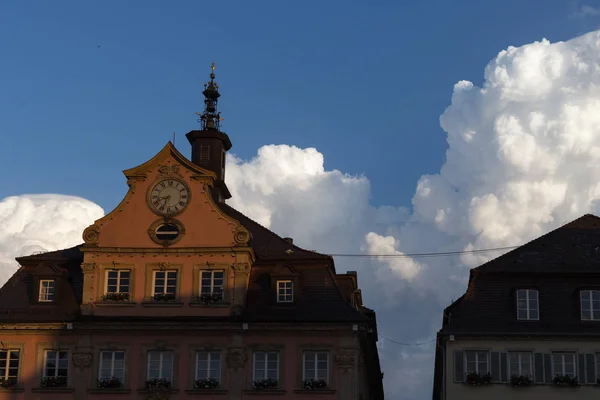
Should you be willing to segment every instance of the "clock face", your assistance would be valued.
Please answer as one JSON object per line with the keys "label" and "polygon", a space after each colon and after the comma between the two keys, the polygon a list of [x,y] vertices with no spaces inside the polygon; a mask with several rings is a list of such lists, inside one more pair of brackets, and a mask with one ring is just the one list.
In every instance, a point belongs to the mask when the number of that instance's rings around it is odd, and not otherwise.
{"label": "clock face", "polygon": [[188,187],[181,181],[174,179],[164,179],[153,186],[150,193],[150,206],[154,212],[164,215],[172,215],[181,212],[187,205],[190,199]]}

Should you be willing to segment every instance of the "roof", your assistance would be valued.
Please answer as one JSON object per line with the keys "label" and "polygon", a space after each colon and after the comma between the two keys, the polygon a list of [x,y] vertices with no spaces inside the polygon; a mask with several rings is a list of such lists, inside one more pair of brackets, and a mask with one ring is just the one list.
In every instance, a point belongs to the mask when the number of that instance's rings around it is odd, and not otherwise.
{"label": "roof", "polygon": [[[303,321],[307,322],[360,321],[368,321],[364,314],[353,307],[345,298],[337,283],[332,257],[303,249],[290,243],[285,239],[279,236],[228,205],[219,204],[223,211],[239,221],[251,234],[249,244],[254,250],[257,260],[250,273],[247,304],[241,319],[256,321]],[[77,302],[81,305],[83,289],[83,276],[80,265],[83,261],[83,254],[80,250],[83,244],[71,248],[16,258],[23,267],[33,267],[44,261],[52,261],[59,266],[67,269],[68,279],[73,289]],[[292,305],[283,307],[273,302],[275,294],[270,275],[274,268],[288,262],[292,263],[298,276],[299,287],[298,296]],[[18,277],[16,273],[5,285],[22,286],[21,292],[31,294],[32,280],[30,276]],[[2,292],[6,292],[3,288],[0,292],[0,304],[7,304],[9,299],[2,301]]]}
{"label": "roof", "polygon": [[[600,288],[600,218],[587,214],[500,257],[472,270],[466,293],[445,310],[441,333],[490,334],[542,334],[547,335],[580,334],[600,335],[600,327],[595,323],[581,321],[579,305],[579,291],[585,288]],[[538,291],[540,316],[539,321],[523,321],[517,319],[515,292],[520,289],[533,289]]]}

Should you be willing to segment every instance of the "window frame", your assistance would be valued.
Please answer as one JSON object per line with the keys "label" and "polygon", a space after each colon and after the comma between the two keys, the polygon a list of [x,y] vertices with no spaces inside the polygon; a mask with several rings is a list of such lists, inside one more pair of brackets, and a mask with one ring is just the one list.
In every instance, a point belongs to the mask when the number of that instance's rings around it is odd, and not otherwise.
{"label": "window frame", "polygon": [[[555,366],[555,356],[561,355],[562,359],[561,363],[562,371],[560,375],[567,375],[571,377],[579,376],[577,371],[578,367],[577,363],[578,361],[577,353],[574,351],[552,351],[551,354],[551,365],[552,377],[558,376]],[[572,375],[566,374],[564,373],[565,369],[565,356],[568,355],[572,357],[573,373]]]}
{"label": "window frame", "polygon": [[[170,378],[168,378],[172,385],[174,384],[175,370],[176,358],[175,351],[168,349],[150,349],[146,351],[146,367],[145,382],[146,382],[152,379],[168,379],[163,376],[163,357],[164,353],[171,353],[171,364]],[[160,357],[159,378],[150,378],[150,369],[151,353],[160,353]]]}
{"label": "window frame", "polygon": [[[588,288],[579,290],[579,299],[580,315],[581,321],[591,322],[595,322],[600,321],[600,307],[597,309],[594,308],[594,301],[600,302],[600,300],[594,300],[593,293],[596,292],[600,295],[600,289]],[[589,307],[590,318],[586,319],[583,314],[584,313],[584,309],[583,305],[584,301],[584,292],[589,292],[588,299],[585,300],[589,302],[590,309]],[[597,315],[596,319],[594,314],[598,314]]]}
{"label": "window frame", "polygon": [[105,263],[103,264],[98,264],[97,274],[98,278],[98,285],[95,286],[95,294],[98,304],[104,306],[112,306],[113,303],[104,301],[104,297],[107,293],[108,271],[113,271],[130,270],[129,295],[128,303],[135,303],[136,277],[136,265],[127,263]]}
{"label": "window frame", "polygon": [[[63,349],[49,349],[45,348],[43,352],[42,363],[42,369],[41,380],[48,377],[53,377],[64,376],[67,378],[67,382],[66,386],[68,386],[71,380],[70,377],[71,366],[70,363],[70,351]],[[54,368],[55,370],[55,375],[46,375],[46,373],[48,362],[48,353],[55,352],[57,356],[55,360],[56,364]],[[66,353],[66,360],[67,364],[66,369],[66,375],[58,375],[58,371],[61,369],[59,364],[60,358],[60,353]]]}
{"label": "window frame", "polygon": [[[252,352],[252,362],[251,369],[252,367],[251,382],[251,387],[254,387],[254,382],[257,381],[256,374],[257,370],[256,369],[257,354],[265,354],[265,367],[264,369],[265,377],[261,379],[277,379],[279,388],[281,385],[280,377],[281,375],[280,371],[281,365],[281,356],[279,350],[265,349],[260,349]],[[276,354],[277,358],[276,359],[277,363],[276,374],[276,378],[268,378],[268,370],[269,372],[268,364],[269,360],[268,357],[269,354]]]}
{"label": "window frame", "polygon": [[[202,264],[194,264],[192,270],[193,285],[192,290],[192,297],[189,305],[193,307],[213,307],[226,306],[229,304],[231,297],[230,293],[231,287],[231,281],[233,278],[231,264],[225,263],[211,263],[205,262]],[[212,304],[207,304],[200,300],[201,292],[201,280],[203,271],[223,271],[224,274],[223,279],[223,284],[222,299],[216,303]]]}
{"label": "window frame", "polygon": [[[194,370],[193,374],[194,382],[200,379],[216,379],[222,386],[222,367],[223,361],[222,352],[219,350],[195,350],[194,355]],[[200,354],[207,354],[207,364],[208,368],[206,377],[199,377],[198,359]],[[218,376],[216,378],[210,375],[212,370],[211,366],[211,362],[215,360],[211,359],[213,355],[218,355],[218,365],[217,372]]]}
{"label": "window frame", "polygon": [[[215,287],[219,287],[214,283],[215,279],[215,273],[222,273],[222,277],[221,294],[222,298],[221,299],[222,301],[224,297],[225,287],[226,271],[223,269],[218,269],[205,269],[199,270],[199,278],[198,282],[199,288],[199,295],[206,294],[213,295]],[[210,274],[210,292],[204,293],[203,288],[202,282],[204,273]]]}
{"label": "window frame", "polygon": [[[524,350],[509,350],[507,353],[507,375],[509,379],[513,376],[527,376],[533,379],[534,377],[534,357],[532,351]],[[523,365],[522,356],[527,354],[529,357],[529,373],[525,374],[523,372]],[[511,354],[516,354],[518,357],[517,364],[518,374],[512,374],[512,365]]]}
{"label": "window frame", "polygon": [[[181,299],[181,281],[185,278],[182,269],[182,264],[162,263],[157,262],[146,264],[145,275],[144,299],[141,306],[174,306],[172,305],[182,306]],[[174,300],[166,301],[154,301],[154,288],[155,282],[154,278],[155,276],[154,271],[162,271],[177,271],[176,291]]]}
{"label": "window frame", "polygon": [[[120,379],[122,386],[125,387],[126,373],[127,368],[126,365],[127,359],[127,355],[125,350],[117,349],[100,349],[98,355],[98,369],[97,378],[98,380],[105,379],[109,379],[115,377],[120,378],[115,375],[115,357],[116,353],[123,353],[123,361],[122,376]],[[103,368],[103,353],[112,353],[110,371],[111,369],[111,376],[107,378],[101,376]]]}
{"label": "window frame", "polygon": [[[466,375],[470,373],[476,373],[481,375],[486,374],[491,374],[491,367],[490,352],[489,350],[473,349],[464,350],[463,361],[463,370]],[[486,354],[486,371],[482,373],[479,369],[480,362],[478,358],[480,353]],[[475,361],[476,371],[469,371],[468,367],[469,363],[468,358],[469,353],[474,353],[476,357],[475,356]]]}
{"label": "window frame", "polygon": [[[178,280],[179,282],[178,270],[172,269],[167,269],[165,270],[156,270],[152,271],[152,278],[151,293],[153,298],[157,294],[173,294],[177,299]],[[161,273],[165,274],[164,278],[157,278],[164,280],[164,288],[163,292],[157,292],[156,287],[157,274]],[[168,283],[168,279],[174,279],[169,277],[169,273],[175,273],[175,284],[171,286]],[[169,293],[168,290],[169,287],[174,287],[174,293]]]}
{"label": "window frame", "polygon": [[[326,360],[327,366],[325,370],[325,378],[323,379],[329,386],[330,382],[330,352],[322,350],[304,350],[302,353],[302,381],[311,380],[317,381],[321,378],[318,378],[319,372],[318,361],[318,356],[324,354],[326,355]],[[307,377],[306,362],[307,361],[306,357],[309,353],[313,353],[315,358],[314,357],[315,367],[315,377]]]}
{"label": "window frame", "polygon": [[[539,290],[534,288],[520,288],[515,291],[516,312],[517,320],[522,321],[540,321],[540,309]],[[519,300],[520,302],[519,294],[523,292],[525,293],[526,308],[519,308]],[[531,292],[535,293],[536,308],[531,308],[529,303],[533,300],[530,296]],[[525,311],[526,317],[524,318],[520,318],[519,311]],[[537,311],[537,318],[532,318],[531,315],[532,311]]]}
{"label": "window frame", "polygon": [[[56,279],[46,278],[41,278],[39,279],[38,288],[38,294],[37,299],[38,303],[54,303],[56,300],[57,291],[56,290]],[[47,299],[42,298],[42,289],[44,289],[43,285],[45,282],[52,283],[52,287],[48,286],[48,289],[51,289],[51,293],[52,299]],[[49,292],[45,294],[48,296]],[[50,292],[50,290],[47,291]]]}
{"label": "window frame", "polygon": [[[5,348],[0,349],[0,354],[5,351],[6,355],[6,361],[4,374],[0,374],[0,378],[4,378],[5,380],[10,382],[11,377],[14,378],[14,384],[8,387],[20,386],[21,380],[21,376],[22,354],[23,354],[22,347],[9,346]],[[15,352],[18,354],[18,361],[16,369],[18,374],[15,376],[10,375],[10,370],[15,368],[10,368],[10,361],[15,359],[11,359],[10,355]]]}
{"label": "window frame", "polygon": [[[126,293],[131,295],[132,270],[125,268],[120,268],[118,269],[114,268],[112,269],[105,269],[104,272],[105,276],[104,285],[104,294],[113,293]],[[108,282],[110,278],[108,276],[112,271],[117,273],[117,292],[108,292],[108,286],[109,286]],[[129,274],[128,281],[129,279],[128,290],[126,292],[119,290],[121,287],[121,274],[125,272]]]}
{"label": "window frame", "polygon": [[[293,303],[294,301],[294,284],[293,280],[289,279],[281,279],[276,281],[276,289],[277,303]],[[282,288],[281,286],[283,286],[283,291],[287,289],[286,284],[290,284],[291,288],[290,286],[291,292],[289,301],[287,298],[287,293],[284,293],[282,299],[280,291]]]}

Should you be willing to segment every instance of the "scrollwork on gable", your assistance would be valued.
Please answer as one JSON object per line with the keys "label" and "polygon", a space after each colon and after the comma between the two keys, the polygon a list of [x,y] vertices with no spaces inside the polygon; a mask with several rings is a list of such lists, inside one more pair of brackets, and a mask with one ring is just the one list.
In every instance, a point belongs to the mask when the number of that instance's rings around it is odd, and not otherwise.
{"label": "scrollwork on gable", "polygon": [[98,244],[99,238],[99,229],[98,225],[94,224],[92,225],[87,227],[84,231],[82,235],[83,240],[87,244],[93,245],[94,244]]}

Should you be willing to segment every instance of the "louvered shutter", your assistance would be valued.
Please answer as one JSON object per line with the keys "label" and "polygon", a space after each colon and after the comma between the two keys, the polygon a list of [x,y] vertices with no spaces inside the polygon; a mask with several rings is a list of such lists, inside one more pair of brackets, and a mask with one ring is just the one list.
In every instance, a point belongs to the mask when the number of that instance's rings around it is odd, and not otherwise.
{"label": "louvered shutter", "polygon": [[585,355],[583,354],[579,354],[578,357],[578,365],[577,378],[580,384],[582,384],[586,382],[585,369]]}
{"label": "louvered shutter", "polygon": [[551,358],[551,354],[545,354],[543,355],[544,361],[544,372],[545,382],[548,383],[552,383],[553,381],[552,371]]}
{"label": "louvered shutter", "polygon": [[508,369],[507,362],[507,353],[501,353],[500,356],[500,372],[501,382],[507,382],[507,367]]}
{"label": "louvered shutter", "polygon": [[491,352],[491,371],[490,371],[493,383],[494,382],[499,382],[501,377],[500,376],[500,356],[499,352]]}
{"label": "louvered shutter", "polygon": [[590,384],[596,384],[596,377],[597,375],[596,370],[595,355],[593,354],[586,354],[585,356],[586,360],[586,364],[585,383]]}
{"label": "louvered shutter", "polygon": [[535,353],[534,358],[534,382],[537,383],[543,383],[545,382],[544,375],[544,371],[543,354],[539,353]]}
{"label": "louvered shutter", "polygon": [[465,378],[464,369],[464,352],[460,350],[455,350],[454,353],[454,381],[457,382],[464,382]]}

